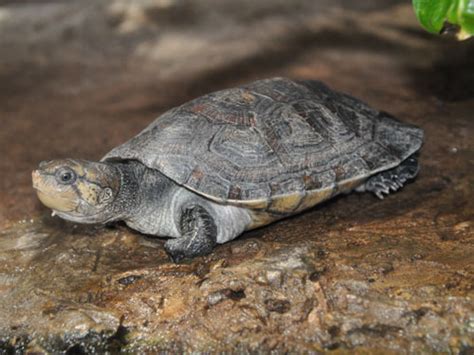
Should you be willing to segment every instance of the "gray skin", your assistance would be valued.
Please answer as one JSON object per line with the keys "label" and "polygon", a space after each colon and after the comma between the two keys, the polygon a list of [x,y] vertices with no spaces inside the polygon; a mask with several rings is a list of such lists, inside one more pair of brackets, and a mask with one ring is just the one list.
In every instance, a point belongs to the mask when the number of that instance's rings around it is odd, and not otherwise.
{"label": "gray skin", "polygon": [[167,241],[165,247],[174,260],[180,260],[185,257],[208,254],[216,243],[224,243],[241,234],[250,224],[252,219],[247,209],[235,206],[216,203],[180,186],[156,170],[148,168],[138,162],[131,161],[126,164],[114,163],[126,178],[126,183],[122,183],[122,188],[114,203],[110,207],[116,215],[121,215],[121,219],[131,228],[146,234],[169,237],[174,238]]}
{"label": "gray skin", "polygon": [[121,220],[134,229],[146,234],[170,237],[164,246],[174,261],[209,253],[215,245],[234,239],[243,232],[300,212],[341,193],[369,191],[380,198],[399,189],[418,174],[417,153],[423,143],[423,131],[417,127],[402,123],[386,113],[374,110],[362,102],[347,95],[333,91],[323,84],[315,81],[291,81],[282,77],[254,82],[239,88],[224,90],[198,98],[163,114],[137,136],[108,153],[101,162],[67,159],[43,163],[33,174],[33,184],[41,201],[63,219],[83,223],[104,223]]}

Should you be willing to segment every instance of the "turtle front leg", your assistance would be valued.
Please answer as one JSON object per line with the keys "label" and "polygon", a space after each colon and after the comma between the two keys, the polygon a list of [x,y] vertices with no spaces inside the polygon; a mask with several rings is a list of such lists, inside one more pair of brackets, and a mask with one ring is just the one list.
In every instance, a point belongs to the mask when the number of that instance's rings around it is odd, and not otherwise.
{"label": "turtle front leg", "polygon": [[165,244],[165,249],[174,262],[178,262],[186,258],[190,258],[209,254],[213,249],[216,244],[217,234],[217,228],[213,218],[202,206],[196,205],[194,206],[185,208],[182,212],[180,220],[181,237],[168,240]]}

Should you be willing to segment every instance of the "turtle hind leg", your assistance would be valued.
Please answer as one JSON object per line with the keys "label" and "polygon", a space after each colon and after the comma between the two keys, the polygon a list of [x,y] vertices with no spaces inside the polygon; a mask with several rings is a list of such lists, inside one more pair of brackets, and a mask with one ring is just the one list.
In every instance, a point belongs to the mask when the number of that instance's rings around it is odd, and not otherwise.
{"label": "turtle hind leg", "polygon": [[361,187],[358,191],[369,191],[375,194],[378,198],[383,199],[385,194],[386,195],[399,189],[409,180],[415,178],[419,171],[419,164],[416,156],[412,155],[402,162],[401,164],[394,168],[386,171],[381,172],[369,178]]}
{"label": "turtle hind leg", "polygon": [[180,221],[180,225],[182,236],[178,238],[168,240],[165,244],[165,250],[174,262],[179,262],[186,258],[190,258],[209,254],[213,249],[216,244],[217,234],[217,228],[213,218],[203,207],[196,205],[183,210]]}

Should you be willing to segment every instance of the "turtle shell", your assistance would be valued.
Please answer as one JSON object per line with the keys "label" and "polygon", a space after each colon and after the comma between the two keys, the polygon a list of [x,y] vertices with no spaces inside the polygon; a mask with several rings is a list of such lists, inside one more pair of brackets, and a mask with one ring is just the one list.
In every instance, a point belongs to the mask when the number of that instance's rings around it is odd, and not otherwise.
{"label": "turtle shell", "polygon": [[283,78],[273,78],[254,82],[240,87],[215,92],[198,98],[170,110],[159,117],[138,135],[109,152],[102,160],[137,160],[149,167],[156,169],[177,183],[216,201],[261,209],[272,207],[274,211],[286,212],[300,210],[330,197],[340,191],[351,189],[369,176],[397,165],[420,148],[423,140],[422,129],[402,123],[385,113],[371,108],[364,103],[350,96],[332,90],[319,81],[294,81]]}

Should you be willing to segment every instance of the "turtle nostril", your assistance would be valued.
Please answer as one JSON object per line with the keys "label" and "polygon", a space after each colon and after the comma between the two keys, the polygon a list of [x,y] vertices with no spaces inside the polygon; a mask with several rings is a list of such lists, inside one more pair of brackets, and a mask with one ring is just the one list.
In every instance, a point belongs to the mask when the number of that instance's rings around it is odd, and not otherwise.
{"label": "turtle nostril", "polygon": [[37,188],[40,182],[40,174],[37,169],[32,172],[32,177],[33,187],[36,188]]}
{"label": "turtle nostril", "polygon": [[40,169],[45,168],[48,163],[48,161],[42,161],[39,163],[39,167]]}

